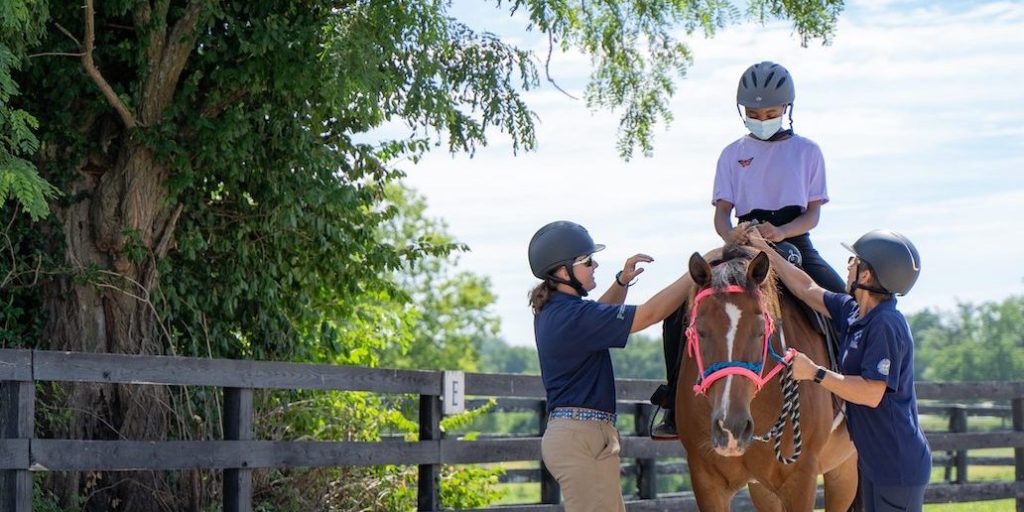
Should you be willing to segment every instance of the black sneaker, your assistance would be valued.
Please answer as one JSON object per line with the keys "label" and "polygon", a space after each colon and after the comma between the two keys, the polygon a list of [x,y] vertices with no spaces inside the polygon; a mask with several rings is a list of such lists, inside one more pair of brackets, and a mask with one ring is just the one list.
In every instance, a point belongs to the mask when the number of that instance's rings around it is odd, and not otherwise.
{"label": "black sneaker", "polygon": [[674,419],[674,411],[670,409],[666,409],[659,423],[651,431],[650,437],[655,440],[663,440],[665,441],[678,439],[678,435]]}

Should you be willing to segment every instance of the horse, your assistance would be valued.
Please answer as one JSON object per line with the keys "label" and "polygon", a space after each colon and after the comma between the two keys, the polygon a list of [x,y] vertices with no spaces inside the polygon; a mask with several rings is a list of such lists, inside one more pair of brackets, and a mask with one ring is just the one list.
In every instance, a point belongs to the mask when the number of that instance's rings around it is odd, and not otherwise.
{"label": "horse", "polygon": [[[817,474],[824,474],[825,507],[829,511],[847,511],[857,495],[858,478],[856,453],[841,415],[835,415],[831,394],[817,383],[792,381],[787,364],[791,346],[827,368],[825,344],[796,300],[778,292],[776,277],[765,254],[747,247],[730,245],[702,255],[694,252],[689,261],[689,275],[694,283],[682,310],[688,312],[687,345],[676,380],[675,418],[681,444],[685,447],[692,485],[699,510],[703,512],[729,511],[731,498],[747,483],[752,501],[759,511],[812,511],[815,503]],[[768,385],[777,378],[785,385]]]}

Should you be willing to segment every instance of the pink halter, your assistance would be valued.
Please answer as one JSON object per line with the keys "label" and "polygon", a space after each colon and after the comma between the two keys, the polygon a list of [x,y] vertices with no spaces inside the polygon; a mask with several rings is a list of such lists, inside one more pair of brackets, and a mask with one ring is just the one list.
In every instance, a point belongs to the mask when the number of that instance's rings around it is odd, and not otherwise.
{"label": "pink halter", "polygon": [[[770,338],[775,326],[772,318],[766,306],[763,296],[759,290],[755,291],[761,308],[765,325],[761,363],[751,363],[740,361],[726,361],[714,363],[706,369],[701,356],[699,336],[696,327],[698,306],[702,300],[716,293],[713,288],[705,288],[696,295],[692,306],[689,325],[686,331],[687,341],[687,353],[697,361],[699,375],[693,389],[695,394],[706,394],[710,386],[719,379],[731,375],[738,375],[753,380],[757,392],[788,364],[795,354],[793,349],[787,349],[784,357],[777,355],[770,345]],[[764,372],[764,364],[769,354],[779,363],[766,376]],[[746,289],[737,285],[730,285],[721,290],[722,293],[747,293]]]}

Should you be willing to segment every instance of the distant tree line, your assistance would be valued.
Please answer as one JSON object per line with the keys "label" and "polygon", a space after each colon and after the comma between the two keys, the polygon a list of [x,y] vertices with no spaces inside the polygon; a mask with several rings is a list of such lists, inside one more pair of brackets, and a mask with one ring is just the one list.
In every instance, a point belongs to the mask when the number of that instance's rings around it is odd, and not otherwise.
{"label": "distant tree line", "polygon": [[[952,310],[926,309],[907,316],[915,341],[915,376],[918,381],[951,381],[1020,380],[1024,374],[1024,295],[1012,295],[1002,300],[979,303],[962,303]],[[633,336],[624,350],[613,350],[612,355],[617,378],[665,379],[665,372],[661,340],[657,337],[640,334]],[[511,346],[498,338],[482,344],[480,358],[481,371],[508,373],[539,373],[536,351],[533,346]]]}

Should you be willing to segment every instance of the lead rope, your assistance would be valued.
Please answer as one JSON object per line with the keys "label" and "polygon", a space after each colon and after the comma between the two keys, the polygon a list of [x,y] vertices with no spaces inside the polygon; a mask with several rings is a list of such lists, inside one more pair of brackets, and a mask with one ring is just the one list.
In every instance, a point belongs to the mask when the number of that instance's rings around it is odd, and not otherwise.
{"label": "lead rope", "polygon": [[[768,432],[763,436],[753,436],[757,441],[768,442],[774,438],[774,450],[776,458],[779,462],[787,465],[796,462],[802,451],[802,442],[800,424],[799,395],[797,383],[792,377],[792,364],[787,364],[780,380],[783,391],[783,402],[779,418]],[[782,454],[781,445],[783,431],[788,416],[791,420],[793,425],[793,443],[794,447],[792,457],[786,457]]]}

